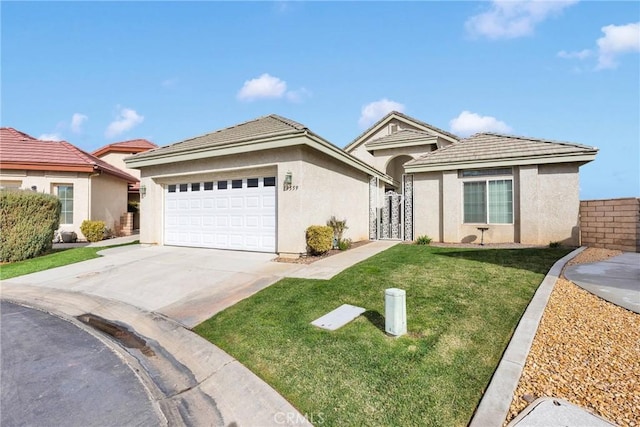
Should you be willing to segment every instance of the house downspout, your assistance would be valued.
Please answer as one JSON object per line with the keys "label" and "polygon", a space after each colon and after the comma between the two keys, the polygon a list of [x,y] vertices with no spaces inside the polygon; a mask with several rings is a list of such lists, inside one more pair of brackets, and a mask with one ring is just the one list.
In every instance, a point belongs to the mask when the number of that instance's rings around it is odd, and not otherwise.
{"label": "house downspout", "polygon": [[88,220],[92,220],[92,209],[91,211],[92,203],[92,178],[95,177],[100,176],[102,172],[98,167],[99,166],[95,165],[92,167],[94,168],[94,172],[90,173],[88,176],[88,198],[87,202],[88,206],[87,205],[88,211]]}

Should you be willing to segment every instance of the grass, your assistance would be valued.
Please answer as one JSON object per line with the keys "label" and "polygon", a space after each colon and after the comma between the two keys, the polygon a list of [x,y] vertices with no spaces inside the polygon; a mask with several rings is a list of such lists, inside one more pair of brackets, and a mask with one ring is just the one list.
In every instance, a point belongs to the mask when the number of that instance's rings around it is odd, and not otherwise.
{"label": "grass", "polygon": [[99,257],[97,252],[114,247],[139,243],[136,241],[128,244],[102,247],[83,247],[67,249],[54,249],[48,254],[35,258],[22,261],[4,264],[0,266],[0,280],[4,280],[57,267],[71,264]]}
{"label": "grass", "polygon": [[[398,245],[347,270],[328,281],[297,279],[285,279],[224,311],[195,328],[196,332],[225,350],[271,385],[311,420],[324,426],[412,426],[467,426],[524,310],[547,271],[556,260],[568,253],[568,249],[469,250],[409,245]],[[387,337],[384,331],[384,289],[398,286],[407,292],[408,335],[398,338]],[[364,315],[339,330],[332,332],[313,327],[309,322],[346,303],[366,308]]]}

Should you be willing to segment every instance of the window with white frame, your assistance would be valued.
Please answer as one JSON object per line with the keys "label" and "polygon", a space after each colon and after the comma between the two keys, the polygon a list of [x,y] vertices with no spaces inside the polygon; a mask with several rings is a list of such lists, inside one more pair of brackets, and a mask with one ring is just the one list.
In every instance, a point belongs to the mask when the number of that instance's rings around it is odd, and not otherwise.
{"label": "window with white frame", "polygon": [[56,185],[55,188],[56,194],[60,200],[61,204],[60,224],[73,224],[73,185],[69,184],[62,185]]}
{"label": "window with white frame", "polygon": [[497,176],[511,174],[510,169],[493,169],[495,170],[469,171],[462,171],[462,177],[484,177],[481,179],[477,178],[463,181],[463,215],[464,223],[497,224],[513,224],[513,180],[510,178],[488,178],[492,175]]}

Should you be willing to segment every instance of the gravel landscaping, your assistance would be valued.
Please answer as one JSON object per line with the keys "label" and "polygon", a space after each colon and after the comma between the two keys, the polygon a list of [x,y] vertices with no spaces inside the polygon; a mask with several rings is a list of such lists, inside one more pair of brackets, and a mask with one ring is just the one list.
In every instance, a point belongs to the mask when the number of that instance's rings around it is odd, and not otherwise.
{"label": "gravel landscaping", "polygon": [[[640,420],[640,315],[603,300],[563,278],[559,278],[545,311],[530,351],[505,424],[518,415],[533,399],[541,397],[559,397],[585,408],[621,426],[639,426]],[[599,261],[620,254],[620,251],[590,248],[571,260],[569,264]]]}

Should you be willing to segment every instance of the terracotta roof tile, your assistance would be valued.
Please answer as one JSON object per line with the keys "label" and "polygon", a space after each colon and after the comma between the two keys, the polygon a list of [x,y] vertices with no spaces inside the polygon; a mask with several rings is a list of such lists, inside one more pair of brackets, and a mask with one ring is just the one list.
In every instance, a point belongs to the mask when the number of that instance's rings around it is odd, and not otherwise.
{"label": "terracotta roof tile", "polygon": [[2,127],[0,130],[0,140],[5,141],[15,141],[15,142],[31,140],[35,140],[37,139],[25,133],[10,127]]}
{"label": "terracotta roof tile", "polygon": [[92,154],[97,157],[101,156],[110,152],[119,152],[130,153],[130,154],[142,152],[159,147],[152,142],[145,139],[136,139],[134,140],[125,141],[109,144],[104,146],[94,151]]}
{"label": "terracotta roof tile", "polygon": [[65,141],[46,141],[38,140],[12,128],[0,128],[0,161],[3,169],[49,170],[85,172],[101,171],[132,183],[138,181],[138,179]]}

